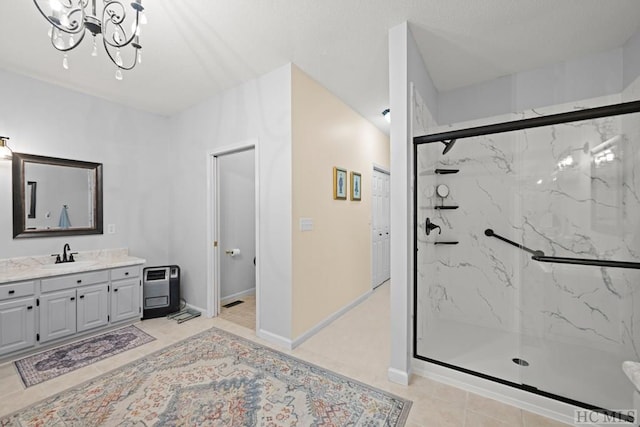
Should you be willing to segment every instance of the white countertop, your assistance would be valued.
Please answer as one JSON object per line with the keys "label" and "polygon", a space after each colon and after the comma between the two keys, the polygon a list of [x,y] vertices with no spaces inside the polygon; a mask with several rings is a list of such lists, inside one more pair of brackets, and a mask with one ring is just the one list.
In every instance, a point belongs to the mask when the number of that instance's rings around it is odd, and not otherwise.
{"label": "white countertop", "polygon": [[41,256],[14,258],[0,260],[0,285],[5,283],[51,277],[82,272],[144,264],[146,260],[141,258],[130,256],[127,249],[111,249],[107,250],[78,252],[74,257],[76,262],[56,264],[52,256]]}

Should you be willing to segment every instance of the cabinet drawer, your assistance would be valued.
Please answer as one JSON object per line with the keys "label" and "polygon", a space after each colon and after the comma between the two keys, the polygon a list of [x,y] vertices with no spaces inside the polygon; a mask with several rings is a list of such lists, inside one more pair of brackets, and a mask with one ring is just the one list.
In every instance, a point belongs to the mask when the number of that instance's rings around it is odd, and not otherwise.
{"label": "cabinet drawer", "polygon": [[14,298],[18,297],[34,295],[35,291],[35,281],[29,281],[27,282],[19,282],[2,285],[0,285],[0,300],[5,300]]}
{"label": "cabinet drawer", "polygon": [[130,266],[112,269],[111,272],[111,281],[131,278],[139,276],[140,267],[136,265],[134,266]]}
{"label": "cabinet drawer", "polygon": [[108,270],[100,270],[102,271],[89,272],[69,275],[45,279],[41,280],[41,292],[48,292],[78,287],[88,285],[107,282],[109,281]]}

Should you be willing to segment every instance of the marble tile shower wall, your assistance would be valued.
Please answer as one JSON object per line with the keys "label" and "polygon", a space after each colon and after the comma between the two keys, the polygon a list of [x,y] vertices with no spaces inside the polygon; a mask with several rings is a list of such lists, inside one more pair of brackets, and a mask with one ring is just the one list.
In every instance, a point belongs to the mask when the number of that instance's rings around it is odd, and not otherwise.
{"label": "marble tile shower wall", "polygon": [[[459,140],[447,155],[442,155],[443,144],[424,144],[418,148],[418,260],[417,265],[419,285],[429,291],[419,293],[420,321],[418,334],[434,320],[451,320],[504,332],[522,333],[524,344],[539,345],[541,340],[581,345],[640,361],[640,271],[635,270],[534,262],[527,253],[483,234],[489,227],[499,234],[551,256],[640,261],[640,113]],[[617,95],[456,125],[463,128],[622,102]],[[414,97],[414,136],[451,130],[454,126],[437,126],[417,93]],[[425,234],[425,221],[427,217],[442,228],[442,234]],[[450,195],[444,199],[437,196],[435,187],[443,183],[449,187]],[[456,175],[436,175],[435,168],[461,169]],[[438,210],[433,207],[444,204],[460,206],[455,210]],[[459,241],[458,245],[434,245],[434,241]]]}

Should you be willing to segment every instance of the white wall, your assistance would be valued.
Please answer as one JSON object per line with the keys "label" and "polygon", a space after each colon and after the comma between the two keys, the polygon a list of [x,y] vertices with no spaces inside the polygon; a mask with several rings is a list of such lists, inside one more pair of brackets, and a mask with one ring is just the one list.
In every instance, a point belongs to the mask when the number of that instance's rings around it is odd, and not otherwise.
{"label": "white wall", "polygon": [[258,139],[259,199],[257,210],[260,220],[258,256],[259,294],[260,299],[259,322],[261,330],[258,334],[275,340],[288,339],[291,335],[291,285],[292,281],[291,248],[291,65],[289,64],[259,78],[227,91],[171,118],[170,123],[172,145],[169,152],[171,158],[170,177],[167,193],[172,195],[168,207],[171,219],[168,230],[170,260],[182,267],[183,296],[188,302],[205,309],[207,300],[207,262],[206,207],[207,194],[206,179],[209,154],[215,150],[251,139]]}
{"label": "white wall", "polygon": [[438,97],[438,124],[454,123],[499,115],[552,105],[556,105],[620,93],[623,87],[623,49],[619,48],[569,60],[539,68],[501,77],[493,80],[440,93]]}
{"label": "white wall", "polygon": [[75,251],[122,247],[128,247],[131,254],[146,258],[149,265],[167,263],[168,195],[165,184],[168,162],[168,126],[166,118],[117,105],[103,100],[5,71],[0,72],[0,134],[11,138],[9,145],[14,151],[32,154],[104,163],[104,224],[116,224],[116,234],[18,239],[12,239],[11,161],[0,161],[0,258],[60,253],[65,242]]}

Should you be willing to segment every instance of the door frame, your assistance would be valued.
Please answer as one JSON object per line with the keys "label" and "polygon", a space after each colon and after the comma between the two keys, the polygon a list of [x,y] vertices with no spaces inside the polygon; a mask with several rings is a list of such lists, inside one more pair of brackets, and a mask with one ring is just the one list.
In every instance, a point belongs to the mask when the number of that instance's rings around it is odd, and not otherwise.
{"label": "door frame", "polygon": [[219,183],[217,157],[254,149],[255,196],[255,236],[256,258],[255,272],[256,276],[256,332],[260,328],[260,247],[259,243],[260,229],[260,214],[259,203],[260,197],[259,174],[259,149],[258,138],[245,140],[218,148],[207,153],[207,183],[206,187],[207,207],[207,220],[206,224],[207,246],[207,317],[217,317],[220,309],[220,246],[214,246],[219,237],[219,211],[218,207]]}
{"label": "door frame", "polygon": [[[371,289],[375,289],[382,284],[373,284],[374,274],[374,262],[375,264],[374,255],[373,227],[374,225],[374,206],[371,202],[371,217],[370,242],[370,254],[371,264],[370,268],[371,274]],[[391,174],[389,169],[379,164],[373,163],[372,173],[371,177],[373,183],[373,172],[379,172],[387,175],[390,177]],[[389,221],[389,231],[391,234],[391,224]],[[371,196],[373,199],[373,191],[371,191]]]}

